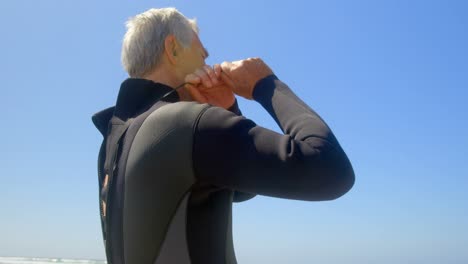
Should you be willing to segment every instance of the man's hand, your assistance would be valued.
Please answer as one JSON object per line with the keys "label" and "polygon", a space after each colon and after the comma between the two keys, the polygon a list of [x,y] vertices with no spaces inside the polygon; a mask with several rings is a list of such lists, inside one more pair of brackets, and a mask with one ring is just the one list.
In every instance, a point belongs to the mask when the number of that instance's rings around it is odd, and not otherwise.
{"label": "man's hand", "polygon": [[232,89],[234,93],[243,97],[247,99],[253,99],[253,91],[256,83],[260,80],[274,73],[272,71],[260,58],[248,58],[250,59],[236,61],[232,62],[224,62],[221,64],[222,72],[221,79]]}
{"label": "man's hand", "polygon": [[228,109],[235,103],[235,97],[233,91],[233,87],[228,86],[225,82],[222,77],[224,75],[221,71],[220,65],[216,65],[212,68],[206,64],[203,68],[197,69],[194,73],[190,74],[185,77],[186,87],[193,99],[201,103],[206,103]]}

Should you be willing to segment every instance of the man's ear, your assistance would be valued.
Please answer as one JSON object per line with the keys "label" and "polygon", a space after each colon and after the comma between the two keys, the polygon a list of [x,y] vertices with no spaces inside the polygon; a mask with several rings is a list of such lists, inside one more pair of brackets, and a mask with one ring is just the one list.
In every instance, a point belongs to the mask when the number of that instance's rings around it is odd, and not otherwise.
{"label": "man's ear", "polygon": [[177,63],[178,42],[177,41],[174,35],[170,35],[165,38],[164,46],[165,44],[165,53],[167,57],[169,62],[174,65]]}

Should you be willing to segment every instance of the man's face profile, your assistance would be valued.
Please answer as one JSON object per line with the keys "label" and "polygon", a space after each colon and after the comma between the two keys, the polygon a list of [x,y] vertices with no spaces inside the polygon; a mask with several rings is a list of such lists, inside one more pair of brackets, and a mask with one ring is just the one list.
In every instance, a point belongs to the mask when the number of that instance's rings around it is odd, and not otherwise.
{"label": "man's face profile", "polygon": [[205,60],[208,56],[208,52],[204,47],[196,33],[195,32],[190,47],[183,49],[180,55],[181,57],[183,72],[186,74],[189,74],[202,67],[206,64]]}

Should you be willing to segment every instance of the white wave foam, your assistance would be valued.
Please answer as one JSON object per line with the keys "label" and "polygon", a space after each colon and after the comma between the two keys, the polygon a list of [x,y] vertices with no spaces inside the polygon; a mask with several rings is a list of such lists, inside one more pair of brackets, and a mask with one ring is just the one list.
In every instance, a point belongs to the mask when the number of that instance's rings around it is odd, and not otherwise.
{"label": "white wave foam", "polygon": [[78,259],[74,259],[52,258],[36,258],[14,257],[0,257],[0,264],[52,264],[50,263],[57,264],[105,264],[108,262],[101,260],[96,260]]}

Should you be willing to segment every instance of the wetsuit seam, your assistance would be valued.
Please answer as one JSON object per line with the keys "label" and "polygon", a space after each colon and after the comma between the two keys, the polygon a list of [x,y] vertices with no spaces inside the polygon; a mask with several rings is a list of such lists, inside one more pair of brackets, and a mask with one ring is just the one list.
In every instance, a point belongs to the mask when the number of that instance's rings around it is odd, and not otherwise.
{"label": "wetsuit seam", "polygon": [[192,129],[192,154],[191,158],[192,162],[191,161],[192,170],[194,173],[195,178],[198,180],[197,174],[197,170],[195,168],[194,164],[195,164],[194,160],[195,144],[197,131],[198,125],[203,114],[210,108],[209,104],[208,106],[201,110],[194,123]]}
{"label": "wetsuit seam", "polygon": [[[185,209],[186,211],[188,208],[188,202],[190,198],[190,195],[189,195],[192,191],[194,185],[192,184],[186,192],[185,191],[183,196],[182,194],[182,198],[178,201],[176,208],[170,218],[171,219],[167,225],[165,229],[164,235],[164,239],[161,244],[159,249],[152,263],[156,263],[159,257],[166,241],[169,230],[175,215],[176,215],[182,202],[188,194],[187,201],[187,205]],[[185,236],[186,244],[187,248],[187,252],[191,261],[190,251],[189,249],[187,237],[187,231],[186,229]],[[187,215],[189,215],[185,212],[185,220],[184,224],[186,227],[187,219]]]}
{"label": "wetsuit seam", "polygon": [[[228,232],[230,231],[229,226],[231,223],[231,235],[232,233],[232,210],[233,196],[234,194],[231,190],[230,197],[230,213],[229,211],[230,216],[228,219],[227,224],[225,230],[226,230],[225,237],[224,242],[225,240],[225,250],[224,255],[225,263],[229,263],[227,257],[228,259],[228,242],[227,240],[229,236]],[[233,237],[230,238],[233,240]],[[235,250],[233,249],[232,249],[233,251]],[[233,241],[232,242],[233,244]]]}
{"label": "wetsuit seam", "polygon": [[[195,145],[195,133],[202,115],[210,108],[210,105],[206,105],[200,112],[196,118],[193,124],[192,131],[192,140],[191,163],[192,171],[195,179],[195,183],[198,180],[194,164],[195,163],[193,157],[194,157]],[[185,233],[185,240],[187,248],[187,253],[189,257],[190,262],[192,262],[193,256],[192,256],[189,244],[188,235],[188,229],[187,225],[188,221],[188,212],[187,213],[186,211],[185,218],[185,224],[186,228]],[[187,205],[186,210],[188,211],[189,204],[189,202],[191,197],[191,193],[187,199]],[[189,190],[191,191],[193,189],[194,185],[193,183]]]}

